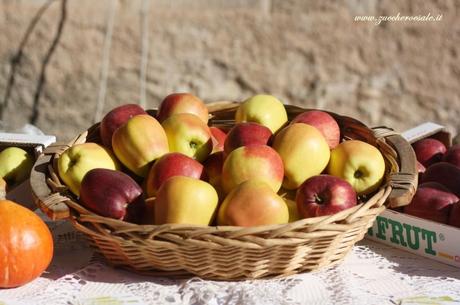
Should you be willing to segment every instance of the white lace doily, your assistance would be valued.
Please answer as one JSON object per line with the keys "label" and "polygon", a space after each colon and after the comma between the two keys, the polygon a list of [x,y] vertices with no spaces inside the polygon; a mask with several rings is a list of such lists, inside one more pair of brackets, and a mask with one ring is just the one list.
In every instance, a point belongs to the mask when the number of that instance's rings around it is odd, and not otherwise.
{"label": "white lace doily", "polygon": [[197,278],[179,280],[141,276],[127,271],[110,268],[99,256],[94,255],[82,236],[74,231],[68,222],[51,223],[55,241],[55,254],[52,264],[41,277],[26,285],[15,289],[0,289],[0,305],[83,305],[194,304],[223,304],[227,305],[248,304],[367,304],[460,304],[460,269],[443,264],[368,240],[360,241],[340,265],[315,272],[302,274],[274,280],[236,281],[208,281]]}

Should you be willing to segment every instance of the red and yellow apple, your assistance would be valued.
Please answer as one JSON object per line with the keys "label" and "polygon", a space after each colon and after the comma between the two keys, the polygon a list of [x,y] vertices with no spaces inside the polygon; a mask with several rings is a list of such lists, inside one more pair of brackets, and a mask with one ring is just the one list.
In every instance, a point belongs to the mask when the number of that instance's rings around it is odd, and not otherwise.
{"label": "red and yellow apple", "polygon": [[119,164],[117,160],[107,148],[91,142],[84,143],[75,145],[69,148],[61,154],[58,160],[58,172],[60,177],[63,181],[75,195],[79,196],[81,183],[85,175],[91,170],[97,168],[103,168],[115,170],[119,169]]}
{"label": "red and yellow apple", "polygon": [[154,205],[154,212],[155,224],[159,225],[168,223],[175,224],[209,225],[212,221],[215,215],[218,203],[218,196],[216,190],[207,182],[194,178],[183,176],[174,176],[167,180],[158,190]]}
{"label": "red and yellow apple", "polygon": [[325,169],[328,163],[330,155],[329,147],[324,137],[318,129],[310,125],[302,123],[295,123],[285,127],[280,131],[276,135],[273,143],[273,147],[282,158],[284,166],[284,176],[283,187],[290,190],[298,188],[305,180],[313,176],[318,175]]}
{"label": "red and yellow apple", "polygon": [[146,183],[147,197],[154,197],[157,191],[165,181],[174,176],[186,176],[199,179],[203,176],[203,165],[197,161],[181,153],[167,153],[157,160],[150,169],[147,178]]}
{"label": "red and yellow apple", "polygon": [[272,136],[272,132],[269,128],[260,124],[253,122],[246,122],[242,123],[238,123],[231,128],[227,135],[224,145],[224,151],[227,156],[230,152],[239,147],[254,144],[269,145],[269,142]]}
{"label": "red and yellow apple", "polygon": [[112,148],[112,136],[116,129],[117,129],[125,123],[132,117],[136,115],[143,114],[147,114],[142,107],[136,104],[126,104],[117,107],[108,112],[101,121],[100,126],[100,134],[103,145],[108,148]]}
{"label": "red and yellow apple", "polygon": [[349,140],[341,143],[331,151],[330,161],[328,165],[327,172],[332,175],[343,179],[350,183],[356,192],[360,195],[368,194],[378,189],[383,180],[385,172],[385,161],[383,156],[377,148],[363,141],[357,140]]}
{"label": "red and yellow apple", "polygon": [[164,130],[157,120],[149,115],[140,114],[133,117],[115,131],[112,137],[112,144],[113,150],[118,159],[130,170],[137,175],[141,177],[146,177],[152,162],[169,152],[168,141]]}
{"label": "red and yellow apple", "polygon": [[212,153],[223,151],[224,147],[224,145],[227,135],[223,130],[217,127],[210,126],[212,127],[208,128],[210,129],[212,142],[213,144],[213,148]]}
{"label": "red and yellow apple", "polygon": [[272,187],[263,181],[259,180],[247,180],[236,187],[227,195],[220,207],[218,213],[218,225],[240,226],[245,227],[288,223],[289,215],[288,207],[282,198],[273,191]]}
{"label": "red and yellow apple", "polygon": [[236,123],[247,122],[256,122],[269,128],[272,133],[276,133],[282,126],[286,124],[288,119],[286,110],[284,106],[275,96],[260,94],[249,98],[240,104],[236,111],[235,118]]}
{"label": "red and yellow apple", "polygon": [[168,140],[170,152],[178,152],[184,154],[201,162],[205,160],[207,156],[211,153],[213,147],[210,129],[200,118],[193,114],[185,113],[181,113],[179,114],[175,114],[164,120],[162,124]]}
{"label": "red and yellow apple", "polygon": [[275,193],[280,189],[283,179],[283,172],[284,172],[282,159],[274,149],[266,145],[254,144],[256,145],[242,146],[232,151],[226,158],[223,165],[222,174],[222,184],[224,192],[228,193],[239,184],[247,180],[261,180],[268,184]]}
{"label": "red and yellow apple", "polygon": [[315,217],[335,214],[341,211],[352,207],[357,204],[357,195],[352,186],[346,181],[337,177],[323,174],[311,177],[304,182],[298,189],[296,195],[296,202],[299,213],[303,218]]}
{"label": "red and yellow apple", "polygon": [[318,110],[311,110],[302,113],[296,116],[291,122],[291,124],[296,123],[305,123],[317,128],[322,134],[326,140],[328,144],[330,149],[334,148],[339,144],[340,140],[340,130],[339,126],[337,122],[331,115],[326,112]]}
{"label": "red and yellow apple", "polygon": [[205,104],[202,100],[195,96],[189,93],[174,93],[167,96],[161,103],[159,107],[158,112],[156,117],[160,123],[169,117],[175,114],[184,113],[188,113],[193,114],[197,116],[206,124],[207,124],[209,116],[208,110]]}

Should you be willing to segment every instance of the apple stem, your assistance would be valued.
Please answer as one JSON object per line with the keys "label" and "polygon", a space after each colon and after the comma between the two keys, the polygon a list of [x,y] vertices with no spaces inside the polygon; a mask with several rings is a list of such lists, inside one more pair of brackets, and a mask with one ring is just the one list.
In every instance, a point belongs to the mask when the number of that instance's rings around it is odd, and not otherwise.
{"label": "apple stem", "polygon": [[316,194],[314,196],[316,202],[319,203],[323,203],[323,199],[319,196]]}

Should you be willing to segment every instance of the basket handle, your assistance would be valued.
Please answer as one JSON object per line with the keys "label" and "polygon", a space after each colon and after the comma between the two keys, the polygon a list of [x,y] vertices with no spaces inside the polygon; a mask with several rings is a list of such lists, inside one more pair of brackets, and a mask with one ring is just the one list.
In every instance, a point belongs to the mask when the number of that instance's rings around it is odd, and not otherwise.
{"label": "basket handle", "polygon": [[398,158],[399,171],[391,175],[389,183],[392,188],[387,200],[386,205],[393,208],[404,206],[410,203],[416,191],[418,180],[418,173],[416,167],[416,158],[415,153],[410,144],[407,140],[403,138],[400,134],[395,132],[391,129],[386,127],[374,127],[372,129],[377,140],[378,141],[385,140],[396,151]]}
{"label": "basket handle", "polygon": [[31,171],[30,179],[30,183],[32,190],[32,195],[35,203],[50,219],[55,220],[65,219],[70,217],[70,210],[65,202],[69,199],[59,193],[54,192],[48,184],[49,178],[47,176],[49,171],[48,168],[53,156],[56,152],[64,150],[69,147],[67,144],[54,143],[46,148],[43,153],[39,155]]}

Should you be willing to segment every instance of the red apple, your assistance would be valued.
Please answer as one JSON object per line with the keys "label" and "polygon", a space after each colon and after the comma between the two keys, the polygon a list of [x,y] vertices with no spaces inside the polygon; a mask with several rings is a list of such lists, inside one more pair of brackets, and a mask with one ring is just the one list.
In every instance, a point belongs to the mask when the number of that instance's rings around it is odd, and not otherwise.
{"label": "red apple", "polygon": [[308,124],[315,127],[322,133],[326,140],[328,144],[330,149],[334,148],[339,144],[340,140],[340,130],[339,126],[337,122],[331,115],[326,112],[318,110],[311,110],[302,113],[298,115],[292,120],[291,124],[296,123],[303,123]]}
{"label": "red apple", "polygon": [[224,160],[224,151],[219,151],[208,156],[208,158],[203,162],[205,175],[205,180],[213,186],[216,190],[220,198],[223,197],[222,180],[221,182],[222,171]]}
{"label": "red apple", "polygon": [[442,160],[443,156],[447,149],[445,145],[440,141],[433,138],[426,138],[418,141],[412,144],[417,159],[423,166],[427,167]]}
{"label": "red apple", "polygon": [[357,195],[352,186],[346,181],[337,177],[329,175],[317,175],[306,180],[298,189],[296,195],[296,203],[300,216],[304,218],[315,217],[334,214],[338,212],[352,207],[357,204]]}
{"label": "red apple", "polygon": [[460,168],[460,144],[455,144],[457,145],[454,145],[449,148],[444,156],[443,161],[450,163]]}
{"label": "red apple", "polygon": [[187,93],[174,93],[167,96],[160,104],[156,118],[161,123],[167,118],[174,114],[186,113],[193,114],[199,117],[203,122],[207,124],[209,116],[208,110],[205,104],[202,100],[195,96],[191,94]]}
{"label": "red apple", "polygon": [[457,201],[457,202],[453,204],[451,210],[448,222],[449,225],[454,226],[460,228],[460,201]]}
{"label": "red apple", "polygon": [[80,193],[80,200],[83,205],[89,209],[102,216],[134,222],[139,220],[145,206],[142,189],[132,178],[123,172],[109,169],[96,168],[89,171],[84,177],[81,184]]}
{"label": "red apple", "polygon": [[227,155],[236,148],[253,144],[268,145],[269,142],[272,136],[271,130],[267,127],[263,125],[253,122],[242,122],[244,123],[239,123],[232,127],[228,133],[224,145],[224,151],[226,155]]}
{"label": "red apple", "polygon": [[103,145],[108,148],[112,148],[112,136],[116,129],[117,129],[126,122],[132,117],[136,115],[143,114],[147,114],[142,107],[136,104],[126,104],[121,106],[120,106],[113,109],[105,115],[100,124],[100,134]]}
{"label": "red apple", "polygon": [[212,143],[213,143],[213,148],[212,153],[218,152],[219,151],[223,151],[224,147],[224,143],[226,139],[227,135],[222,129],[215,127],[210,127]]}
{"label": "red apple", "polygon": [[203,165],[197,161],[181,153],[168,153],[159,158],[150,169],[147,178],[146,184],[147,196],[151,197],[155,196],[157,191],[166,180],[174,176],[186,176],[198,179],[200,179],[203,173]]}
{"label": "red apple", "polygon": [[418,188],[410,204],[404,207],[404,212],[411,215],[441,223],[447,223],[452,204],[459,200],[457,196],[449,191],[446,187],[438,183],[430,182],[428,183],[422,183]]}
{"label": "red apple", "polygon": [[460,169],[454,165],[450,163],[444,162],[438,162],[428,167],[422,177],[421,183],[430,182],[437,182],[443,185],[449,189],[453,193],[460,198]]}

